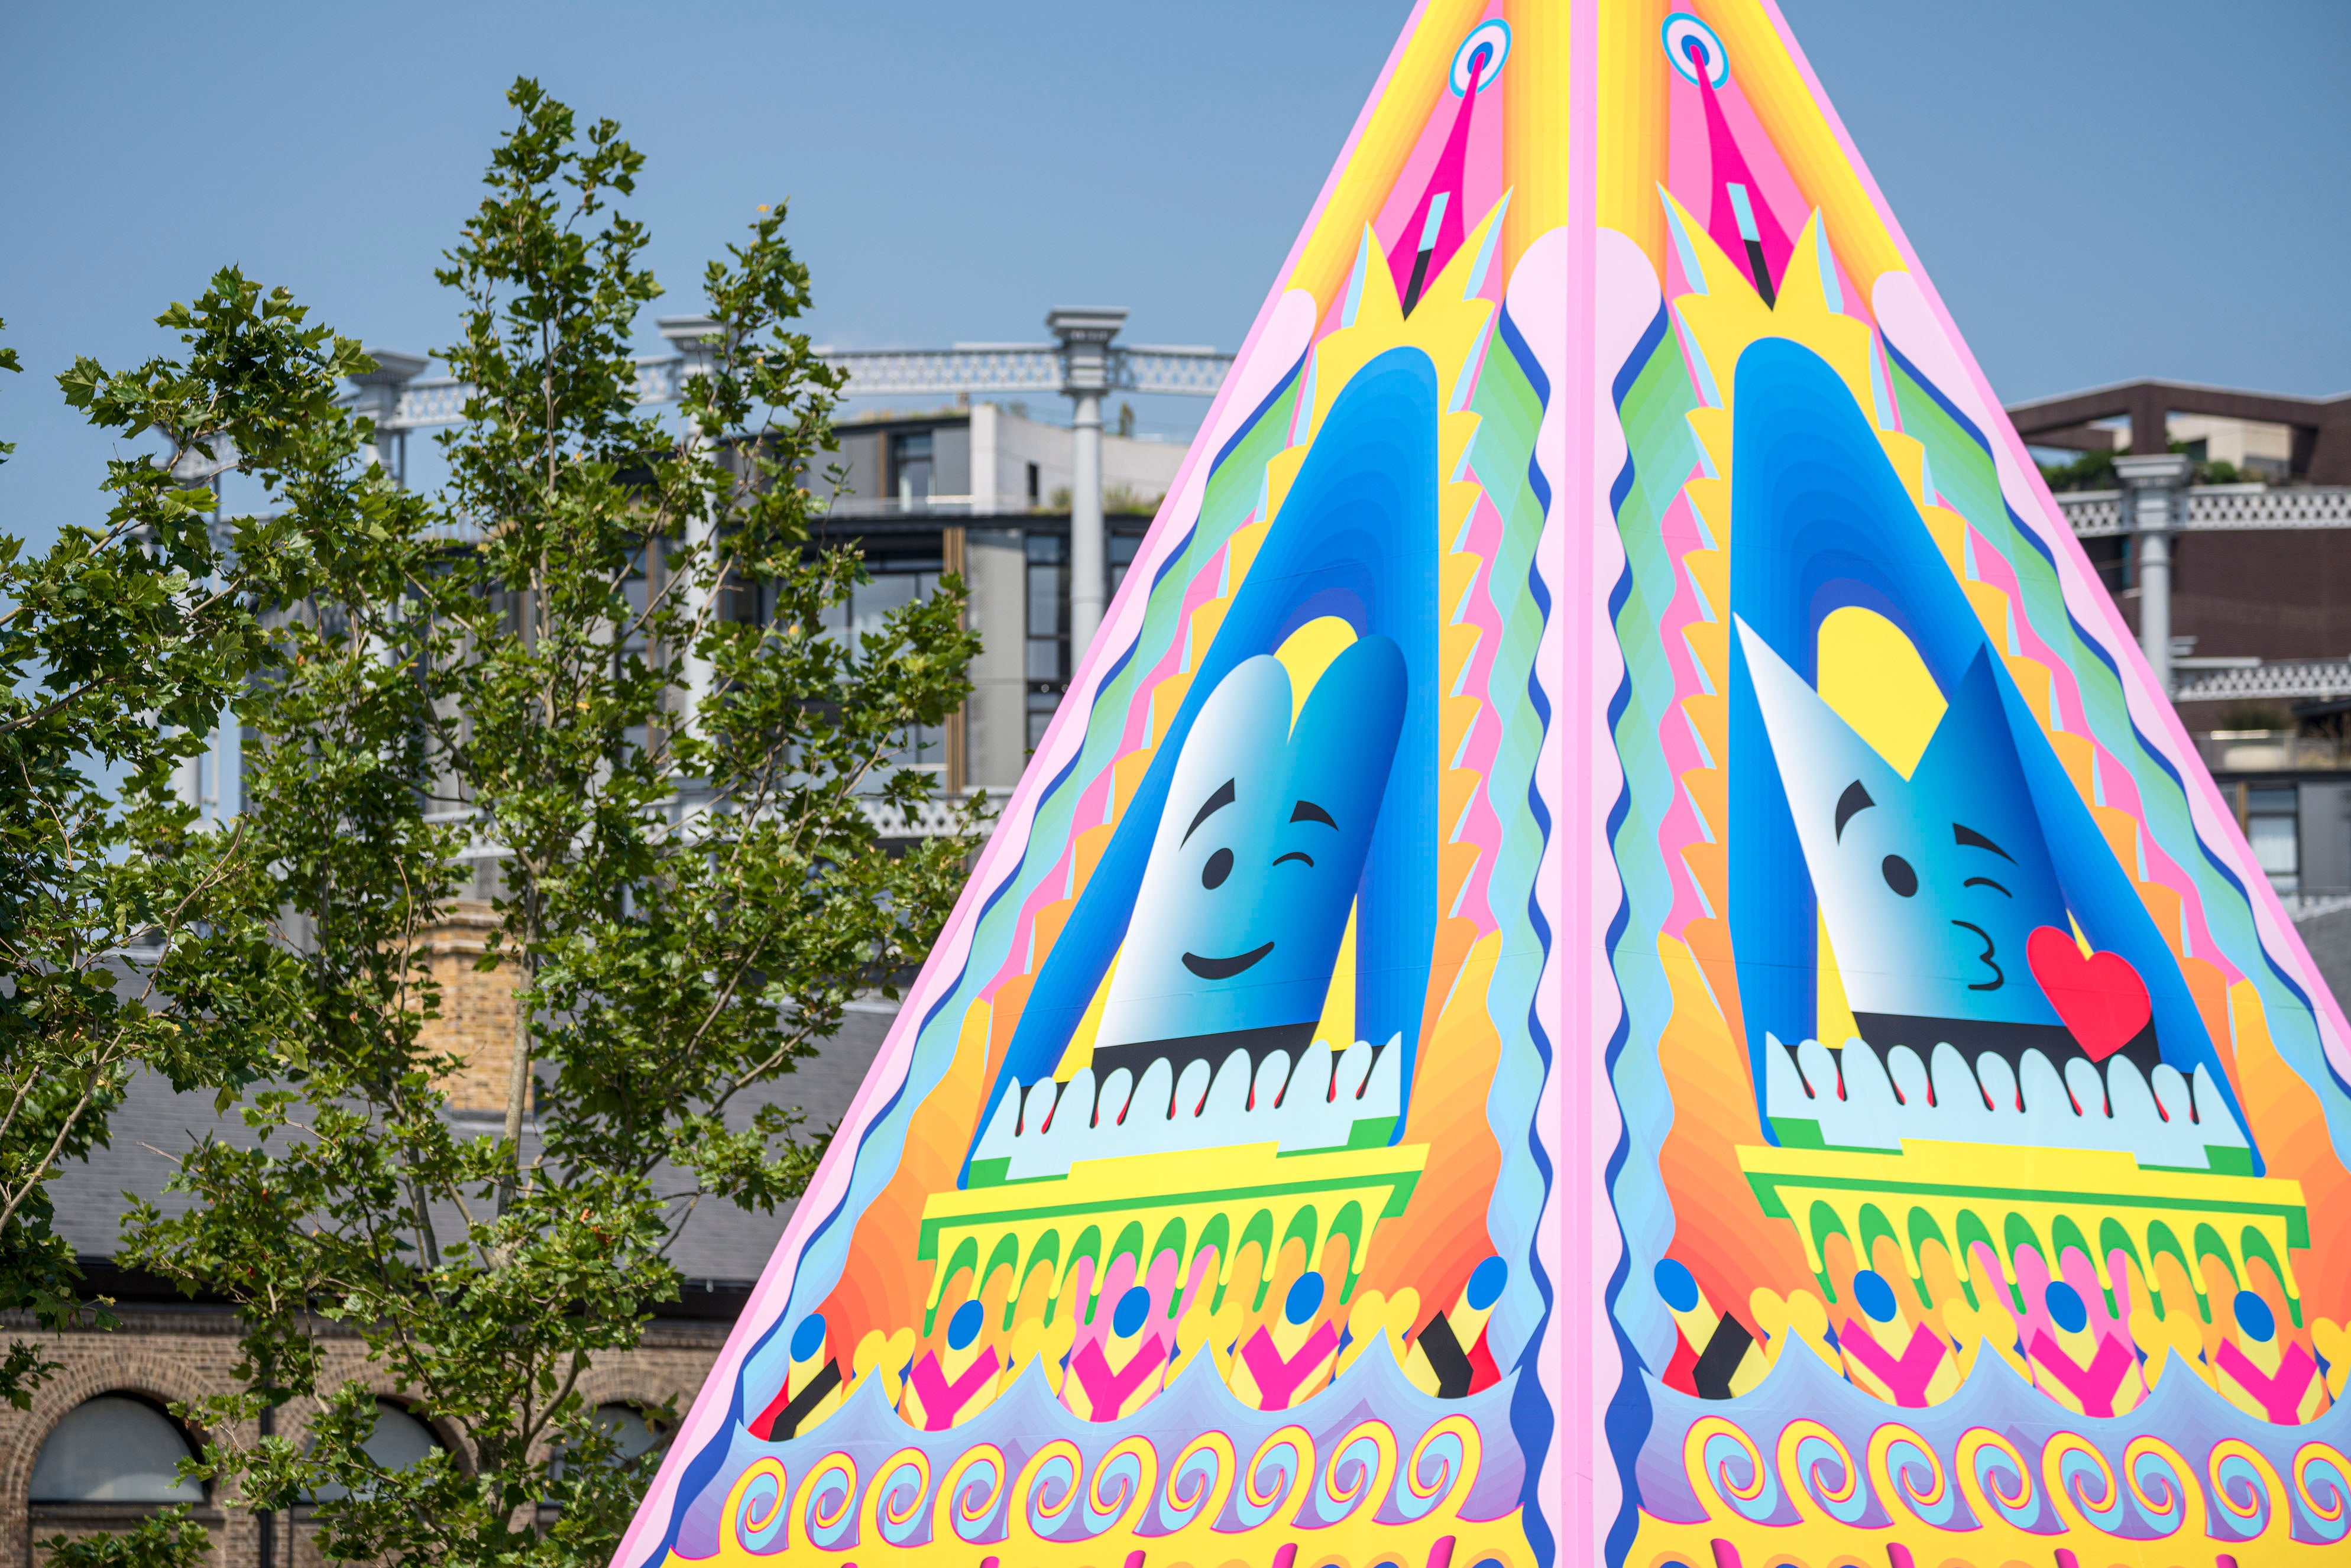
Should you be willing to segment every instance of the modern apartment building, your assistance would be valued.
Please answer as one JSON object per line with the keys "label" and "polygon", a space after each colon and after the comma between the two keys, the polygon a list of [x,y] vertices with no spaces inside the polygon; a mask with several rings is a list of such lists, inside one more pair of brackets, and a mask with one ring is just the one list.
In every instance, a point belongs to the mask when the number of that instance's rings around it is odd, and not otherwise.
{"label": "modern apartment building", "polygon": [[[2058,496],[2101,579],[2132,631],[2141,632],[2158,560],[2176,705],[2276,888],[2308,916],[2351,903],[2351,394],[2318,400],[2145,380],[2015,405],[2007,412],[2029,444],[2044,450],[2046,469],[2071,457],[2067,476],[2088,485]],[[2136,497],[2116,486],[2112,459],[2166,455],[2185,460],[2187,486],[2167,501],[2170,526],[2154,541],[2136,526]]]}
{"label": "modern apartment building", "polygon": [[[831,506],[820,538],[859,541],[872,576],[843,612],[850,629],[869,628],[892,608],[931,591],[943,570],[960,573],[969,588],[968,623],[982,635],[983,651],[972,672],[974,694],[964,710],[935,734],[918,737],[909,760],[937,769],[948,792],[984,789],[999,797],[1014,785],[1059,702],[1071,671],[1070,562],[1071,432],[1029,417],[1021,405],[978,404],[924,414],[875,413],[847,421],[841,426],[844,492]],[[1186,453],[1183,444],[1106,432],[1102,440],[1110,587],[1113,592]]]}

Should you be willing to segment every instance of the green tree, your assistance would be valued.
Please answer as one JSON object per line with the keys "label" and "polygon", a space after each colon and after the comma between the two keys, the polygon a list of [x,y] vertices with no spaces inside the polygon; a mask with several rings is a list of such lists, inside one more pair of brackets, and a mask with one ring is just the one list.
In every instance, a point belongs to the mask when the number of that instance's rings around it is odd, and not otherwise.
{"label": "green tree", "polygon": [[[365,434],[335,406],[339,378],[369,366],[358,345],[309,324],[284,290],[268,291],[230,269],[191,305],[174,305],[158,319],[185,350],[119,372],[83,358],[59,379],[67,401],[130,453],[107,465],[103,523],[64,525],[47,550],[27,555],[21,537],[0,534],[0,1306],[56,1329],[85,1311],[70,1249],[54,1229],[48,1186],[63,1164],[106,1142],[109,1115],[142,1067],[185,1087],[244,1082],[258,1063],[272,959],[254,929],[224,921],[253,864],[246,839],[194,837],[196,812],[175,798],[173,773],[205,748],[222,713],[268,653],[259,606],[302,588],[313,548],[400,504],[348,462]],[[271,498],[271,516],[214,525],[214,494],[190,476],[239,473]],[[21,1407],[49,1366],[36,1343],[16,1339],[0,1364],[0,1396]],[[207,1026],[189,1032],[173,1014],[201,1010]],[[14,351],[0,351],[0,370],[19,371]]]}
{"label": "green tree", "polygon": [[[712,328],[674,424],[640,413],[631,335],[658,286],[641,264],[645,231],[612,205],[632,193],[643,160],[609,120],[589,126],[526,79],[508,93],[518,121],[491,161],[486,195],[440,275],[465,306],[449,364],[473,389],[462,425],[444,438],[451,478],[432,513],[404,514],[320,561],[311,591],[277,620],[277,654],[247,706],[262,740],[248,784],[253,917],[286,922],[277,1074],[237,1094],[251,1138],[194,1148],[173,1184],[201,1201],[178,1218],[146,1207],[131,1222],[125,1259],[240,1304],[247,1389],[193,1412],[212,1433],[238,1433],[263,1406],[315,1396],[308,1439],[214,1440],[201,1465],[263,1508],[314,1498],[328,1554],[408,1563],[603,1563],[653,1461],[626,1468],[577,1387],[591,1360],[636,1344],[650,1304],[679,1290],[665,1249],[695,1201],[767,1209],[801,1190],[823,1144],[778,1106],[745,1103],[836,1030],[848,999],[900,974],[928,947],[961,882],[965,838],[885,853],[861,799],[918,807],[930,779],[893,762],[913,727],[938,724],[963,700],[973,652],[955,580],[854,640],[828,626],[863,570],[854,551],[810,545],[811,476],[827,459],[838,381],[796,329],[810,287],[771,211],[704,275]],[[420,942],[458,888],[469,856],[496,864],[492,963],[516,980],[511,1079],[500,1135],[465,1135],[444,1113],[452,1060],[422,1044],[437,1000]],[[387,1474],[365,1451],[377,1406],[363,1382],[330,1376],[321,1329],[354,1333],[375,1366],[464,1448]]]}

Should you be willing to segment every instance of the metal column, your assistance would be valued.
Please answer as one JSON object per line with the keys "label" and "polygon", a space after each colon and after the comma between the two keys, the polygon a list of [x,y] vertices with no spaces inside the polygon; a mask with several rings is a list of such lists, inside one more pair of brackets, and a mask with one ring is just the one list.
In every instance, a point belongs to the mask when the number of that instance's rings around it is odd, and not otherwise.
{"label": "metal column", "polygon": [[[705,340],[716,334],[718,324],[706,315],[659,317],[657,328],[678,355],[677,389],[682,396],[686,378],[710,373],[716,345]],[[689,726],[695,723],[715,685],[715,668],[710,660],[691,648],[684,650],[685,705]],[[699,509],[685,519],[685,542],[696,559],[696,570],[705,570],[716,543],[713,515]],[[695,606],[696,612],[718,612],[718,606],[714,602]],[[748,458],[736,458],[747,465]]]}
{"label": "metal column", "polygon": [[1099,628],[1106,601],[1106,540],[1103,523],[1101,465],[1101,400],[1109,384],[1109,347],[1129,313],[1123,308],[1061,308],[1050,312],[1046,322],[1061,345],[1064,373],[1063,392],[1073,400],[1073,469],[1071,533],[1071,673]]}
{"label": "metal column", "polygon": [[2139,640],[2159,689],[2168,697],[2174,689],[2172,663],[2170,538],[2183,518],[2184,493],[2191,465],[2185,454],[2163,454],[2116,458],[2116,469],[2125,490],[2133,532],[2136,577],[2139,592]]}
{"label": "metal column", "polygon": [[401,399],[407,384],[417,379],[428,363],[424,358],[374,347],[366,350],[378,368],[351,377],[359,392],[351,405],[354,413],[373,422],[374,433],[371,453],[374,460],[396,484],[404,486],[406,429],[397,421]]}

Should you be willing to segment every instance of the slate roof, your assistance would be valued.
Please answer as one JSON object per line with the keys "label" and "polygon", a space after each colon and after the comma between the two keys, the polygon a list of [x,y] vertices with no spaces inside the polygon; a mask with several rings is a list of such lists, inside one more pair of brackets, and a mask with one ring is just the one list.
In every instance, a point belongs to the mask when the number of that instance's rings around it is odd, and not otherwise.
{"label": "slate roof", "polygon": [[[162,1191],[179,1155],[207,1132],[226,1142],[249,1146],[253,1136],[231,1113],[217,1114],[209,1093],[175,1094],[162,1079],[142,1072],[111,1121],[110,1145],[65,1169],[50,1186],[57,1229],[82,1260],[92,1286],[130,1300],[158,1293],[159,1282],[127,1276],[110,1267],[130,1192],[157,1202],[168,1211],[184,1210],[190,1200]],[[705,1200],[686,1217],[671,1256],[689,1282],[686,1301],[660,1315],[730,1317],[768,1260],[789,1214],[789,1205],[771,1214],[747,1213],[728,1203]],[[747,1095],[739,1112],[746,1118],[763,1102],[801,1107],[810,1128],[831,1128],[843,1118],[894,1016],[897,1005],[878,999],[852,1002],[841,1030],[815,1058],[800,1063],[797,1071]],[[495,1132],[498,1118],[482,1113],[454,1113],[463,1126]]]}

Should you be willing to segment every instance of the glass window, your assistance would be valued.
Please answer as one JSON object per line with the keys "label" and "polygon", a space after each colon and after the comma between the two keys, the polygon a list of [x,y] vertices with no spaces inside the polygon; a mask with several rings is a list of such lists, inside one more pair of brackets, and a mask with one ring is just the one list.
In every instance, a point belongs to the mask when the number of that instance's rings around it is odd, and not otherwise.
{"label": "glass window", "polygon": [[598,1425],[613,1435],[618,1448],[618,1458],[623,1460],[632,1459],[653,1448],[658,1436],[632,1406],[620,1404],[606,1404],[596,1408]]}
{"label": "glass window", "polygon": [[2298,789],[2291,786],[2250,788],[2245,798],[2247,835],[2256,861],[2279,893],[2290,894],[2299,892]]}
{"label": "glass window", "polygon": [[932,433],[926,431],[900,434],[893,438],[893,452],[899,508],[912,511],[926,505],[933,494],[934,443]]}
{"label": "glass window", "polygon": [[[442,1446],[429,1427],[404,1407],[390,1400],[378,1399],[376,1425],[362,1448],[378,1466],[388,1471],[402,1470]],[[314,1495],[319,1500],[348,1496],[347,1489],[331,1484],[319,1488]]]}
{"label": "glass window", "polygon": [[205,1495],[200,1483],[180,1479],[175,1469],[181,1459],[193,1457],[193,1450],[178,1427],[157,1408],[138,1398],[102,1395],[75,1407],[59,1421],[39,1450],[29,1485],[30,1502],[203,1503]]}
{"label": "glass window", "polygon": [[1037,637],[1059,636],[1063,631],[1063,569],[1053,565],[1031,565],[1028,570],[1028,608],[1027,623],[1029,634]]}
{"label": "glass window", "polygon": [[1041,743],[1058,706],[1059,696],[1056,693],[1032,691],[1028,695],[1027,737],[1028,749],[1033,752]]}
{"label": "glass window", "polygon": [[[847,638],[852,650],[862,655],[862,636],[883,632],[889,613],[928,597],[938,588],[941,564],[937,558],[901,558],[868,561],[872,580],[855,586],[845,602],[828,611],[823,620],[828,629]],[[944,726],[925,726],[908,730],[904,745],[893,753],[891,760],[900,766],[945,767],[946,732]]]}
{"label": "glass window", "polygon": [[926,596],[935,585],[936,573],[877,571],[870,581],[857,586],[850,601],[848,628],[853,638],[882,632],[888,614]]}
{"label": "glass window", "polygon": [[1027,581],[1025,676],[1031,682],[1059,683],[1066,679],[1066,636],[1068,625],[1069,573],[1064,561],[1064,541],[1055,534],[1031,533],[1026,538]]}
{"label": "glass window", "polygon": [[[613,1403],[598,1406],[593,1412],[594,1424],[613,1437],[616,1444],[616,1459],[622,1462],[633,1459],[654,1448],[660,1436],[631,1406]],[[559,1474],[567,1462],[559,1450],[553,1461],[553,1469]]]}

